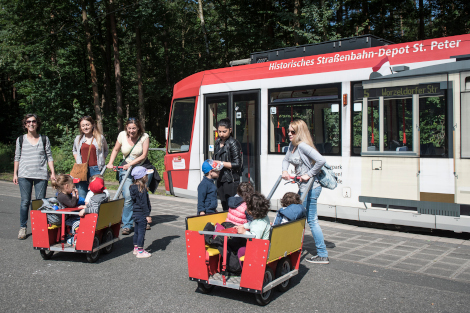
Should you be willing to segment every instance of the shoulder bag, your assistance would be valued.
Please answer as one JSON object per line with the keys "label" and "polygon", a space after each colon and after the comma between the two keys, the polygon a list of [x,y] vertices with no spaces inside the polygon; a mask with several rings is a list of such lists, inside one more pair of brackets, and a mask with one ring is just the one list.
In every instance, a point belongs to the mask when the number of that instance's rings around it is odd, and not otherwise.
{"label": "shoulder bag", "polygon": [[81,181],[87,181],[88,169],[88,165],[91,149],[92,151],[91,147],[93,143],[94,137],[93,137],[92,141],[89,147],[88,155],[86,163],[79,164],[75,163],[70,174],[73,178],[77,178]]}

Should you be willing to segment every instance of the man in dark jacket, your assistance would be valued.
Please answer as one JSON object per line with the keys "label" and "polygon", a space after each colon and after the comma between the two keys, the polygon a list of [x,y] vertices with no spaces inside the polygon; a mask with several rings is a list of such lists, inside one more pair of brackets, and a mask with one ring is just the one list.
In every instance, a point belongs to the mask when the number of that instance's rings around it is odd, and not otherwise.
{"label": "man in dark jacket", "polygon": [[216,179],[219,177],[219,173],[222,168],[221,163],[211,160],[205,160],[202,166],[202,170],[205,175],[202,180],[198,187],[198,196],[197,215],[203,215],[207,213],[215,213],[218,205],[217,198],[217,188],[214,183],[214,179]]}

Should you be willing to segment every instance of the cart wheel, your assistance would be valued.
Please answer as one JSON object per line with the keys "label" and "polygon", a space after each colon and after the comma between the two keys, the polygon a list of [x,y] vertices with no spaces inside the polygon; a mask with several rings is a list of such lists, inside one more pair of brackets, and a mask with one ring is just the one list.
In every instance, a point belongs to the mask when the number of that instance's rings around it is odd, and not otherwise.
{"label": "cart wheel", "polygon": [[[95,251],[97,252],[91,252],[93,253],[86,254],[87,261],[91,263],[92,263],[96,262],[99,258],[100,254],[100,250]],[[97,236],[94,237],[93,245],[93,249],[99,246],[99,240]]]}
{"label": "cart wheel", "polygon": [[[276,269],[276,278],[278,278],[288,273],[292,270],[292,265],[290,259],[286,257],[286,258],[281,259],[278,263]],[[290,286],[290,278],[279,285],[277,286],[277,290],[284,292],[288,290]]]}
{"label": "cart wheel", "polygon": [[[261,294],[255,294],[256,300],[260,305],[266,305],[270,303],[272,296],[273,289],[271,289],[266,292]],[[263,283],[263,287],[270,283],[274,280],[274,274],[272,269],[267,265],[266,266],[266,270],[264,276]]]}
{"label": "cart wheel", "polygon": [[[102,241],[103,244],[107,242],[111,241],[115,238],[114,237],[113,233],[111,229],[108,229],[103,236]],[[115,244],[111,244],[103,248],[103,253],[108,254],[113,251],[113,245]]]}
{"label": "cart wheel", "polygon": [[54,253],[54,251],[46,250],[40,250],[40,254],[41,256],[44,260],[48,260],[51,259]]}
{"label": "cart wheel", "polygon": [[198,283],[198,288],[202,293],[207,294],[211,292],[214,288],[216,286],[204,283]]}

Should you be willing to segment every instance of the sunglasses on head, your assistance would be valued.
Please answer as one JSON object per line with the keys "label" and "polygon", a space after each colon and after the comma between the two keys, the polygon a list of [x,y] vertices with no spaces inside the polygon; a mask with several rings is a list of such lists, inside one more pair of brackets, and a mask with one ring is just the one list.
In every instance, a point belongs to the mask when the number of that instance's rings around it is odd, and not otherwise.
{"label": "sunglasses on head", "polygon": [[134,121],[138,120],[134,117],[130,117],[129,119],[128,117],[128,121]]}

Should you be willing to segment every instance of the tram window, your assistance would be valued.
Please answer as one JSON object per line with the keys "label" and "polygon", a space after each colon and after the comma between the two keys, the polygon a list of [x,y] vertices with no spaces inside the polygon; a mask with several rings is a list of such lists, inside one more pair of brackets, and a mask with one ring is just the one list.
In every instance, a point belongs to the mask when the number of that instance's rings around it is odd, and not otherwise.
{"label": "tram window", "polygon": [[174,100],[173,106],[171,114],[170,129],[170,134],[168,140],[168,153],[178,153],[185,152],[189,151],[193,122],[195,103],[195,98],[188,99]]}
{"label": "tram window", "polygon": [[362,139],[362,102],[356,102],[353,104],[352,121],[352,126],[351,124],[352,132],[352,149],[351,154],[354,155],[361,155]]}
{"label": "tram window", "polygon": [[379,100],[368,100],[368,114],[367,116],[369,120],[368,123],[368,144],[367,151],[380,151],[379,145],[380,141],[379,128]]}
{"label": "tram window", "polygon": [[412,98],[401,98],[399,99],[388,99],[384,100],[384,151],[395,151],[399,152],[406,151],[413,151],[413,133],[412,120],[413,116],[412,107]]}
{"label": "tram window", "polygon": [[274,153],[285,154],[285,153],[290,142],[287,133],[290,122],[296,119],[301,119],[305,121],[309,129],[317,149],[322,155],[338,155],[341,153],[340,128],[340,115],[339,104],[333,103],[316,103],[314,104],[284,105],[274,106],[270,106],[269,152]]}
{"label": "tram window", "polygon": [[[220,120],[228,117],[228,95],[219,95],[215,96],[206,96],[207,115],[207,131],[208,129],[207,138],[207,145],[214,145],[218,137],[217,128],[217,124]],[[207,157],[212,158],[214,151],[207,151]]]}
{"label": "tram window", "polygon": [[420,147],[420,155],[423,157],[448,157],[447,145],[447,133],[446,102],[444,96],[437,96],[435,97],[420,97],[419,102]]}

